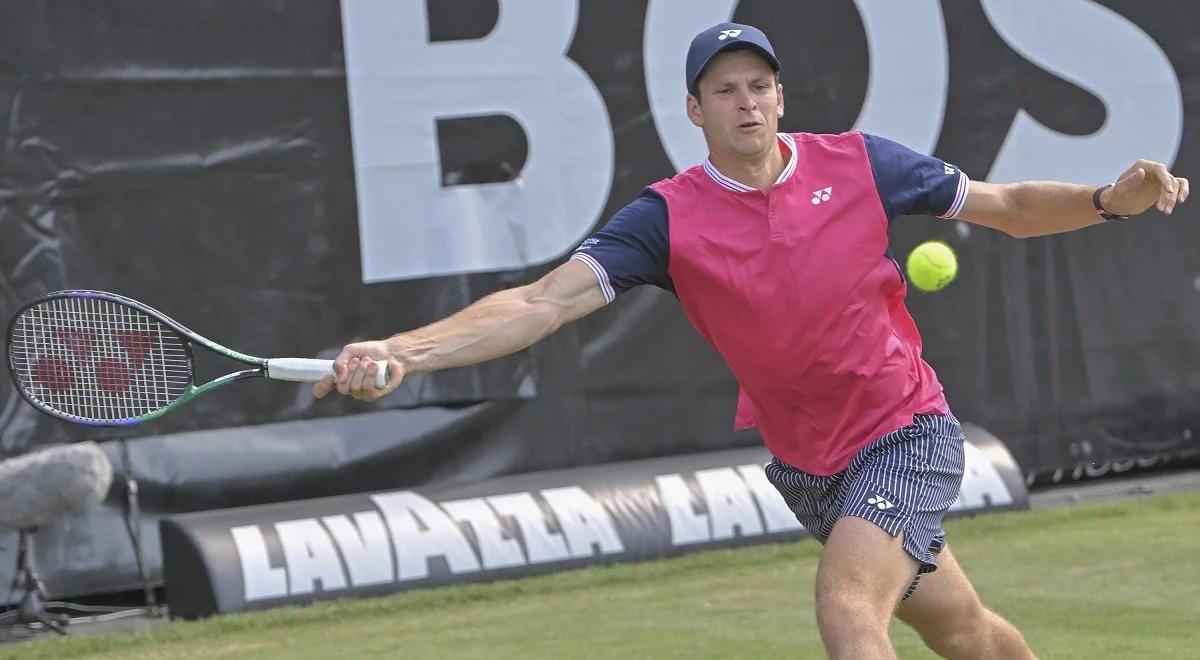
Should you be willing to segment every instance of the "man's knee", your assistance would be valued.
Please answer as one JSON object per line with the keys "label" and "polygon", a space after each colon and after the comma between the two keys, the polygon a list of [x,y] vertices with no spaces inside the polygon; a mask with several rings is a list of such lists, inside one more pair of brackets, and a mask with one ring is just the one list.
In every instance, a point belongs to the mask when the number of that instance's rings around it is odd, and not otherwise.
{"label": "man's knee", "polygon": [[957,610],[930,625],[917,629],[918,634],[929,647],[940,655],[951,657],[963,657],[963,653],[979,646],[981,636],[985,634],[991,623],[991,619],[996,616],[985,608],[982,604],[977,601]]}
{"label": "man's knee", "polygon": [[891,646],[889,635],[889,617],[874,603],[860,592],[849,589],[818,588],[816,602],[816,618],[821,637],[831,658],[857,658],[896,657],[887,653]]}
{"label": "man's knee", "polygon": [[842,628],[875,628],[887,631],[893,607],[880,602],[879,598],[874,596],[867,590],[853,587],[849,585],[818,582],[815,602],[818,621],[823,627],[831,625]]}

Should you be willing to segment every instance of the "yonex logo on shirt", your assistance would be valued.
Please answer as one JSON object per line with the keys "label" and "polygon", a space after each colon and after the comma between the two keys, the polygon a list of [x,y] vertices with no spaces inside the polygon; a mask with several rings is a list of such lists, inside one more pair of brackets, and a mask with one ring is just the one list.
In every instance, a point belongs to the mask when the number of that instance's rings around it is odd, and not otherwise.
{"label": "yonex logo on shirt", "polygon": [[737,38],[741,34],[742,30],[740,29],[730,29],[721,31],[720,35],[717,40],[725,40],[729,38]]}
{"label": "yonex logo on shirt", "polygon": [[813,197],[811,201],[812,205],[818,205],[830,199],[832,192],[832,186],[813,191]]}

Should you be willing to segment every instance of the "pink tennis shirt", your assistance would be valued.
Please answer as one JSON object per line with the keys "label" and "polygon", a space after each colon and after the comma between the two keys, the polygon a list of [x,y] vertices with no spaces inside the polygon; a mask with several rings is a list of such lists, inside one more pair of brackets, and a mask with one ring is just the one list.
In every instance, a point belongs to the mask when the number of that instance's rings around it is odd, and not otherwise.
{"label": "pink tennis shirt", "polygon": [[639,284],[653,284],[674,292],[694,327],[723,356],[740,386],[735,429],[757,427],[770,453],[789,465],[817,476],[843,471],[855,453],[880,436],[912,423],[914,414],[949,412],[941,386],[932,368],[921,357],[921,337],[904,304],[907,284],[889,248],[888,225],[895,216],[920,213],[952,218],[963,208],[969,179],[955,167],[876,136],[853,132],[837,135],[779,134],[779,146],[787,164],[768,195],[723,176],[708,160],[646,189],[571,255],[594,270],[608,300]]}

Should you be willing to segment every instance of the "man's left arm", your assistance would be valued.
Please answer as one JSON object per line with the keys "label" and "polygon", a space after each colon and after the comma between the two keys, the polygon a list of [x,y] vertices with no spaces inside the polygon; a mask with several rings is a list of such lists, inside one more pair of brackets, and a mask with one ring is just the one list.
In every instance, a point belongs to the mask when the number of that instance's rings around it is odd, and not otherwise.
{"label": "man's left arm", "polygon": [[[1019,238],[1031,237],[1071,231],[1105,221],[1093,204],[1094,187],[1066,183],[1035,181],[1007,184],[971,181],[963,208],[955,215],[958,219],[999,230]],[[1174,177],[1163,163],[1139,160],[1117,178],[1116,182],[1102,191],[1099,198],[1102,210],[1113,215],[1132,216],[1143,213],[1153,205],[1166,214],[1171,214],[1177,204],[1186,201],[1189,194],[1189,183],[1186,178]]]}

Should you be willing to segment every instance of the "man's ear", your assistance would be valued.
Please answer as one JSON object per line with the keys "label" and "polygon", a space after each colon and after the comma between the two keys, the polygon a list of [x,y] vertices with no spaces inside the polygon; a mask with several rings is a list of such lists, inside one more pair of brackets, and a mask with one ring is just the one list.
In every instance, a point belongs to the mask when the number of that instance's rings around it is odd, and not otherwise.
{"label": "man's ear", "polygon": [[783,87],[781,83],[777,83],[777,95],[778,99],[777,112],[778,116],[782,118],[784,115],[785,101],[784,103]]}
{"label": "man's ear", "polygon": [[689,119],[695,126],[700,127],[704,125],[702,108],[698,99],[693,94],[688,94],[685,101],[687,115]]}

